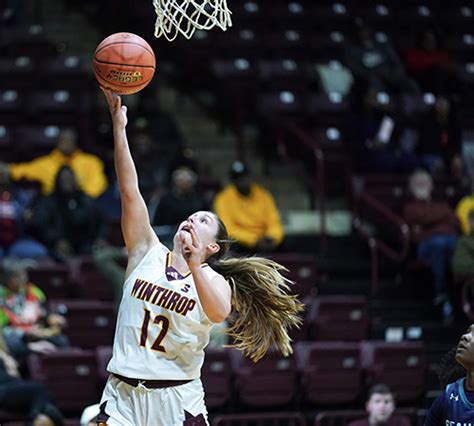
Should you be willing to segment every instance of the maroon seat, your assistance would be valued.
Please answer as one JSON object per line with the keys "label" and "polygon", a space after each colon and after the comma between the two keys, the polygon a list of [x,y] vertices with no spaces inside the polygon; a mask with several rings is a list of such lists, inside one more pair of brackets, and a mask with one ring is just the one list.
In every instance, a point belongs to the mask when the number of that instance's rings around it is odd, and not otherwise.
{"label": "maroon seat", "polygon": [[112,344],[116,318],[115,305],[110,302],[102,302],[94,300],[69,300],[59,301],[50,302],[50,308],[65,315],[67,322],[65,333],[70,339],[72,345],[84,348],[94,348],[101,345],[107,345]]}
{"label": "maroon seat", "polygon": [[28,269],[29,280],[40,288],[45,294],[48,300],[55,299],[66,299],[72,296],[73,292],[73,286],[71,281],[69,268],[63,264],[57,264],[49,261],[35,264]]}
{"label": "maroon seat", "polygon": [[256,414],[243,414],[221,415],[216,417],[212,422],[212,426],[238,426],[261,425],[271,424],[273,426],[306,426],[306,421],[302,413],[295,412],[291,413],[285,412],[273,412],[275,413]]}
{"label": "maroon seat", "polygon": [[293,356],[285,358],[276,349],[271,349],[262,360],[256,363],[245,357],[240,351],[234,350],[231,351],[231,364],[235,379],[235,385],[239,401],[245,406],[254,407],[279,407],[290,404],[294,399],[297,389],[297,374],[295,360]]}
{"label": "maroon seat", "polygon": [[54,148],[61,129],[55,123],[50,125],[24,125],[18,128],[16,133],[18,145],[22,153],[22,159],[26,161],[35,158],[40,155],[44,155],[50,152]]}
{"label": "maroon seat", "polygon": [[112,346],[98,346],[95,350],[98,377],[101,383],[105,384],[109,376],[109,372],[107,370],[107,366],[112,356]]}
{"label": "maroon seat", "polygon": [[213,348],[207,347],[205,353],[205,361],[201,371],[201,377],[205,393],[205,398],[206,406],[211,409],[221,409],[230,401],[232,389],[231,379],[230,352],[228,348]]}
{"label": "maroon seat", "polygon": [[82,256],[75,259],[71,264],[72,277],[77,286],[77,294],[80,298],[87,299],[91,299],[105,301],[112,301],[114,297],[113,287],[112,286],[96,267],[91,256]]}
{"label": "maroon seat", "polygon": [[292,293],[299,295],[300,299],[310,296],[316,293],[317,289],[318,277],[315,259],[313,255],[294,253],[275,253],[271,255],[272,260],[276,261],[288,269],[287,277],[295,283],[292,286]]}
{"label": "maroon seat", "polygon": [[356,401],[362,391],[362,381],[359,344],[342,342],[297,342],[295,346],[295,354],[297,362],[297,366],[301,379],[301,385],[304,400],[309,403],[322,405],[333,404],[350,404]]}
{"label": "maroon seat", "polygon": [[338,296],[321,296],[317,297],[311,310],[310,319],[312,326],[313,335],[315,340],[350,341],[358,341],[367,339],[368,335],[369,318],[368,311],[367,300],[365,296]]}
{"label": "maroon seat", "polygon": [[424,345],[420,342],[411,342],[389,343],[381,341],[369,341],[361,343],[361,353],[362,365],[367,374],[367,377],[370,383],[385,383],[391,387],[393,391],[397,396],[397,400],[402,403],[411,402],[416,402],[423,394],[426,365],[426,358]]}
{"label": "maroon seat", "polygon": [[76,348],[71,348],[44,355],[35,354],[28,356],[28,366],[32,379],[44,383],[52,393],[60,409],[66,411],[76,410],[81,410],[86,406],[97,402],[99,395],[97,376],[97,371],[94,352],[81,350]]}
{"label": "maroon seat", "polygon": [[37,73],[35,61],[30,56],[14,56],[10,57],[4,57],[0,58],[0,77],[4,83],[8,82],[5,87],[19,89],[35,87],[37,80]]}

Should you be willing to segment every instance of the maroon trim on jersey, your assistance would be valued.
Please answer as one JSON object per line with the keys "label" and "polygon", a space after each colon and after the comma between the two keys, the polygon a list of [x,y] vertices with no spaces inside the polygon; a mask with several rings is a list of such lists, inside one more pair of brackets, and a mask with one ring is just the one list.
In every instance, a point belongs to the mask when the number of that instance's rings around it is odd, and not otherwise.
{"label": "maroon trim on jersey", "polygon": [[202,413],[197,415],[198,416],[193,416],[192,414],[185,410],[184,411],[185,417],[185,421],[183,422],[183,426],[206,426],[206,422],[203,414]]}
{"label": "maroon trim on jersey", "polygon": [[107,401],[106,401],[100,405],[100,411],[95,421],[96,421],[97,424],[103,423],[107,423],[107,422],[110,417],[105,411]]}
{"label": "maroon trim on jersey", "polygon": [[[179,272],[171,265],[172,259],[172,254],[173,253],[169,252],[167,254],[165,272],[166,277],[168,281],[181,280],[189,276],[191,273],[190,271],[183,275]],[[203,267],[209,266],[207,263],[204,263],[200,266]]]}

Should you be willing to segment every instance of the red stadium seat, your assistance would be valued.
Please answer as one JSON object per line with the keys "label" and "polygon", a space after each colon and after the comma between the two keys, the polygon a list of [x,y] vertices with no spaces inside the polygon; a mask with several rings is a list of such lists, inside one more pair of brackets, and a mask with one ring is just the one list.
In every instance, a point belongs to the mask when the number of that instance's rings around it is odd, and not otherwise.
{"label": "red stadium seat", "polygon": [[28,356],[28,366],[32,379],[39,381],[45,384],[54,396],[59,408],[65,411],[76,411],[81,410],[86,406],[97,402],[99,395],[99,391],[97,377],[97,370],[95,362],[95,354],[91,351],[87,351],[71,348],[43,355],[35,354]]}
{"label": "red stadium seat", "polygon": [[225,407],[230,401],[232,392],[231,379],[230,350],[226,348],[215,348],[207,347],[205,351],[205,361],[201,373],[201,377],[205,393],[205,399],[206,405],[210,410],[221,409]]}
{"label": "red stadium seat", "polygon": [[28,269],[28,273],[30,281],[41,289],[45,294],[48,300],[61,299],[66,299],[72,297],[74,290],[71,280],[69,268],[66,265],[48,262],[40,262],[32,266]]}
{"label": "red stadium seat", "polygon": [[367,339],[368,335],[369,320],[367,300],[365,296],[321,296],[317,297],[312,308],[310,320],[313,328],[313,335],[315,340],[348,341],[358,341]]}
{"label": "red stadium seat", "polygon": [[[351,422],[358,419],[367,418],[367,412],[364,410],[334,410],[319,412],[316,416],[313,426],[345,426]],[[418,422],[417,410],[412,408],[398,408],[393,415],[393,422],[396,423],[398,418],[403,417],[414,425],[417,424],[421,425],[423,422]]]}
{"label": "red stadium seat", "polygon": [[384,383],[390,386],[397,396],[397,400],[402,403],[411,402],[417,402],[423,393],[423,388],[426,366],[424,345],[420,342],[412,342],[390,343],[379,341],[368,341],[361,344],[362,365],[366,372],[369,383]]}
{"label": "red stadium seat", "polygon": [[304,401],[316,405],[341,404],[347,405],[356,402],[362,390],[362,372],[360,360],[360,348],[358,343],[334,342],[297,342],[295,346],[295,354],[300,375]]}
{"label": "red stadium seat", "polygon": [[231,351],[232,370],[235,378],[235,386],[237,393],[239,402],[248,407],[279,407],[291,404],[295,397],[297,389],[297,375],[294,357],[284,358],[276,349],[271,349],[262,360],[256,363],[243,355],[240,351],[234,350]]}
{"label": "red stadium seat", "polygon": [[302,413],[295,412],[291,413],[285,412],[274,412],[276,413],[254,414],[243,414],[221,415],[216,417],[212,422],[212,426],[239,426],[262,425],[266,425],[270,424],[273,426],[306,426],[307,424],[305,419]]}
{"label": "red stadium seat", "polygon": [[116,313],[114,304],[107,302],[101,302],[93,300],[65,300],[63,301],[55,301],[49,304],[51,309],[65,315],[67,322],[67,327],[64,333],[70,338],[72,346],[77,346],[83,348],[94,348],[98,346],[112,344],[113,336],[115,328],[115,323]]}
{"label": "red stadium seat", "polygon": [[77,296],[84,299],[91,299],[105,301],[112,301],[114,298],[114,294],[112,286],[96,267],[91,256],[83,256],[75,258],[71,265],[72,278],[77,285]]}

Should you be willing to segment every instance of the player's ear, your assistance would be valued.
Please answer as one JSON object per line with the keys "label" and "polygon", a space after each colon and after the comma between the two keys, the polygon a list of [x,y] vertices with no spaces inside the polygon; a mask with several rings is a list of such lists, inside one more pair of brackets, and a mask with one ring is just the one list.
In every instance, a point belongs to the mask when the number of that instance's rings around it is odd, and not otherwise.
{"label": "player's ear", "polygon": [[219,244],[215,243],[211,243],[207,246],[207,250],[209,254],[209,255],[213,255],[219,251],[220,251],[220,247]]}

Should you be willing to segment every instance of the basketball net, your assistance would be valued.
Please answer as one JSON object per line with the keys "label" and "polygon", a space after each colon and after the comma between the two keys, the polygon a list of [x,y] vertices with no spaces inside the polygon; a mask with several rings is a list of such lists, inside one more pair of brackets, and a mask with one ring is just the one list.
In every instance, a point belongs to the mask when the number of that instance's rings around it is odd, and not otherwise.
{"label": "basketball net", "polygon": [[209,30],[216,26],[221,28],[224,32],[227,28],[232,26],[231,17],[231,13],[227,6],[226,0],[153,0],[153,4],[157,15],[157,19],[155,25],[155,35],[157,38],[164,36],[167,40],[172,41],[181,33],[185,38],[190,39],[196,30]]}

